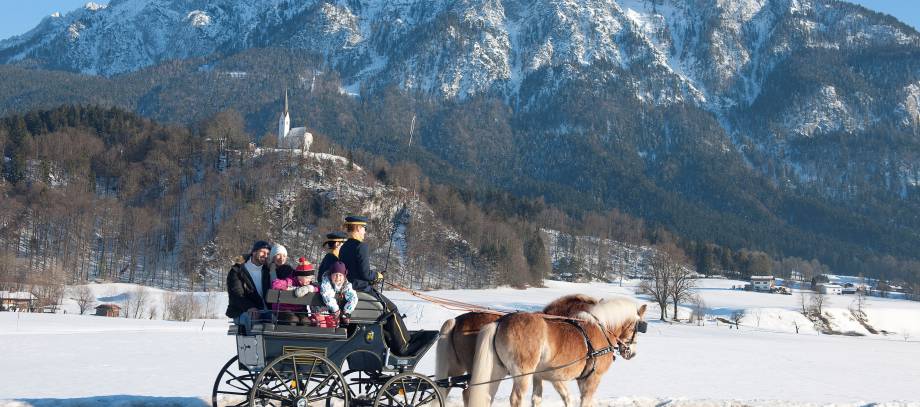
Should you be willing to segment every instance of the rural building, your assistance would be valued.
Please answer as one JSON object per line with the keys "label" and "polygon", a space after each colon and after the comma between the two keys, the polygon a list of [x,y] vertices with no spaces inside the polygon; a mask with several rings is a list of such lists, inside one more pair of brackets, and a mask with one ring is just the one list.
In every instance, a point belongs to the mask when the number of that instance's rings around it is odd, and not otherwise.
{"label": "rural building", "polygon": [[837,284],[820,284],[818,287],[818,291],[823,294],[829,294],[838,295],[842,294],[843,287]]}
{"label": "rural building", "polygon": [[847,295],[854,295],[857,293],[858,289],[856,285],[852,283],[847,283],[843,285],[842,290],[842,294]]}
{"label": "rural building", "polygon": [[751,286],[754,291],[770,292],[775,285],[775,280],[774,276],[751,276]]}
{"label": "rural building", "polygon": [[279,126],[277,147],[281,149],[299,149],[306,153],[309,149],[313,141],[313,135],[306,131],[305,127],[290,128],[290,117],[288,109],[288,97],[285,90],[284,103],[284,109],[281,114],[279,120]]}
{"label": "rural building", "polygon": [[32,294],[28,292],[18,292],[0,291],[0,305],[4,310],[17,311],[24,311],[31,312],[33,309],[33,305],[37,298]]}
{"label": "rural building", "polygon": [[119,317],[120,311],[120,306],[113,304],[103,304],[95,307],[96,313],[95,315],[99,316],[112,317]]}

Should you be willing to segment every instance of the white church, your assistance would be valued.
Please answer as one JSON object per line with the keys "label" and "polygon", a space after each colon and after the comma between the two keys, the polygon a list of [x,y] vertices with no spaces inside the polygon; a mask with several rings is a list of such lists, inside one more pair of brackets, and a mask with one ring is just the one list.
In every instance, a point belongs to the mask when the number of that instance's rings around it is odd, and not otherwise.
{"label": "white church", "polygon": [[305,127],[290,128],[290,119],[288,107],[288,94],[285,90],[284,105],[284,109],[279,119],[278,144],[278,149],[298,149],[305,153],[308,151],[313,141],[313,137],[311,133],[307,132]]}

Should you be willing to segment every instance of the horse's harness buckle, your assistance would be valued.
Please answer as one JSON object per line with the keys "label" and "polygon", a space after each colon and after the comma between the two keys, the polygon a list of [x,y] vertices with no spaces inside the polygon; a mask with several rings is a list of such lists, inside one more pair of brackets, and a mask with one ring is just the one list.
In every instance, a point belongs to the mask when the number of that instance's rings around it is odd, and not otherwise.
{"label": "horse's harness buckle", "polygon": [[589,356],[593,358],[603,356],[607,354],[611,353],[615,350],[611,347],[609,346],[589,353]]}

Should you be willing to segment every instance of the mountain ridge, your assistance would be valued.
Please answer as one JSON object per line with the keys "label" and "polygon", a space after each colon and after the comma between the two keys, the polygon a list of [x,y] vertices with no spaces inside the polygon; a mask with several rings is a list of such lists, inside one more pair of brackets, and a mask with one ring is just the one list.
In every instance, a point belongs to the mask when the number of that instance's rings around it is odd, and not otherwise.
{"label": "mountain ridge", "polygon": [[[841,252],[862,251],[866,256],[892,253],[906,257],[918,243],[920,192],[920,38],[915,30],[891,18],[848,3],[822,0],[747,0],[536,2],[484,0],[421,2],[264,0],[244,5],[226,3],[126,0],[48,20],[26,35],[0,43],[0,59],[21,82],[52,78],[49,84],[4,82],[8,109],[26,109],[39,103],[77,100],[124,106],[160,120],[193,123],[227,107],[241,111],[257,134],[271,131],[277,99],[285,85],[298,88],[307,123],[347,148],[370,150],[394,162],[409,159],[453,182],[480,183],[528,197],[541,197],[576,211],[618,208],[702,241],[737,242],[756,238],[760,249],[806,255],[809,240],[842,242],[819,250],[822,259],[840,265]],[[176,39],[201,37],[194,47],[161,49]],[[79,77],[34,68],[91,72],[110,76]],[[413,123],[417,142],[407,146],[410,117]],[[146,9],[156,19],[133,19]],[[578,180],[578,195],[570,193],[572,180]],[[109,86],[119,90],[90,91]]]}

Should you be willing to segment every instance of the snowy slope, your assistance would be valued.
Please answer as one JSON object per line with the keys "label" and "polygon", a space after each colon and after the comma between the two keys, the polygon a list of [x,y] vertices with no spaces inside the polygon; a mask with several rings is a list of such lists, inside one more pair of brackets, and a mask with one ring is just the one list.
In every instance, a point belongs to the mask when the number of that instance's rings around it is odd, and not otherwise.
{"label": "snowy slope", "polygon": [[[859,405],[874,402],[920,402],[920,394],[909,384],[920,381],[915,362],[920,357],[919,334],[905,342],[904,337],[853,337],[771,331],[744,326],[739,331],[711,323],[701,326],[652,322],[648,333],[640,337],[639,356],[630,361],[618,360],[601,385],[598,405],[652,406],[657,405],[797,405],[805,403]],[[0,370],[0,398],[4,406],[94,405],[200,406],[208,398],[213,379],[222,364],[234,354],[234,339],[226,335],[226,320],[196,320],[187,323],[64,315],[0,313],[0,338],[6,369]],[[527,290],[499,289],[431,292],[435,295],[508,309],[535,310],[557,296],[580,291],[594,296],[631,295],[634,287],[548,282],[548,287]],[[730,291],[731,280],[705,280],[701,292],[710,306],[792,312],[795,297]],[[873,321],[895,331],[920,327],[920,303],[870,298],[869,303]],[[453,312],[400,293],[389,292],[406,314],[410,328],[437,329]],[[847,305],[846,296],[831,299],[829,309],[838,311]],[[418,370],[433,373],[432,351]],[[547,390],[547,406],[562,405],[553,391]],[[500,406],[507,405],[508,385],[500,389]],[[450,405],[460,406],[455,392]]]}

